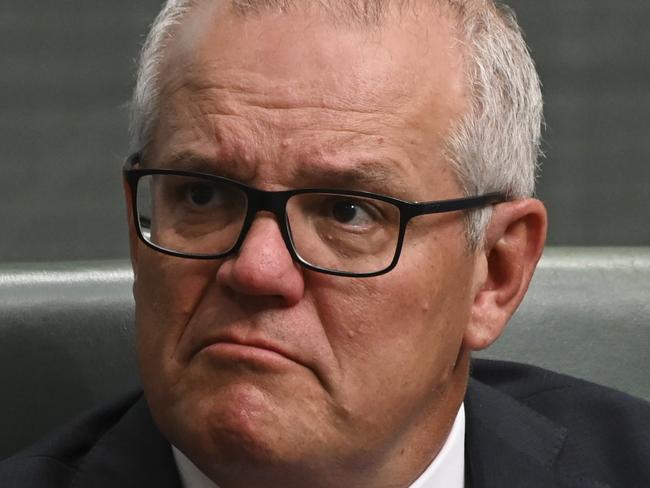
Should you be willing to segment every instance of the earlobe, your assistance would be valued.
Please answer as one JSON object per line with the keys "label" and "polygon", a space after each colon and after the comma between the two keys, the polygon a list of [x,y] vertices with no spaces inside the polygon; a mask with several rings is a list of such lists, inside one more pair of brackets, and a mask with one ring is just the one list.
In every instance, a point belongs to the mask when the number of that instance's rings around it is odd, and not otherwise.
{"label": "earlobe", "polygon": [[478,256],[475,277],[475,290],[470,321],[465,332],[464,341],[466,348],[473,350],[484,349],[494,342],[500,335],[525,294],[543,249],[546,237],[547,219],[546,211],[542,203],[534,198],[504,203],[496,206],[490,223],[486,231],[485,246]]}

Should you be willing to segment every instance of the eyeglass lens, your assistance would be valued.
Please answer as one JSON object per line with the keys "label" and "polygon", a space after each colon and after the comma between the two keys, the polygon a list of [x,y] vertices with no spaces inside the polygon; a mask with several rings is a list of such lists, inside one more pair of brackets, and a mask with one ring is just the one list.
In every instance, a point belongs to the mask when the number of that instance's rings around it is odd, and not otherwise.
{"label": "eyeglass lens", "polygon": [[[299,193],[289,198],[286,208],[287,223],[296,254],[305,262],[318,268],[349,273],[373,273],[387,268],[394,258],[399,237],[400,213],[397,207],[382,200],[335,193]],[[145,175],[139,179],[137,193],[137,207],[140,230],[146,240],[158,247],[192,256],[210,256],[228,253],[238,241],[247,214],[248,202],[246,193],[238,187],[224,182],[197,177],[181,176],[170,174]]]}

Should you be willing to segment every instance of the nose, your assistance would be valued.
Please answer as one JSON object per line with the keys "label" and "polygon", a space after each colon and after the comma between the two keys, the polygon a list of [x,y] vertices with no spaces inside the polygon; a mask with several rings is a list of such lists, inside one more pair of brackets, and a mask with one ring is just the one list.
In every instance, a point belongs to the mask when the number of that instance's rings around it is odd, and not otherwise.
{"label": "nose", "polygon": [[247,233],[245,240],[238,252],[224,261],[217,271],[217,281],[241,294],[259,296],[274,296],[282,298],[286,305],[292,306],[301,299],[304,293],[304,283],[303,272],[299,265],[293,260],[287,248],[277,223],[273,216],[258,215]]}

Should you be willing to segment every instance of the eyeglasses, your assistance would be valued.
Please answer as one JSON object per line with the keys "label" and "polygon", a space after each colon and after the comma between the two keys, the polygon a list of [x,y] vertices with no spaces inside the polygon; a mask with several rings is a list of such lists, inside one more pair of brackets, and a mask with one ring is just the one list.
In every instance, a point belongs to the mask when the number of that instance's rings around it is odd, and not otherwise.
{"label": "eyeglasses", "polygon": [[267,211],[275,215],[284,241],[293,259],[308,269],[337,276],[368,277],[384,274],[396,267],[400,255],[407,224],[412,218],[422,215],[478,208],[505,201],[505,197],[497,193],[459,199],[414,203],[364,191],[312,188],[281,191],[263,191],[227,178],[197,172],[162,169],[135,169],[140,154],[134,154],[125,164],[124,175],[132,194],[134,223],[139,238],[148,246],[167,255],[196,259],[211,259],[222,258],[238,252],[258,212]]}

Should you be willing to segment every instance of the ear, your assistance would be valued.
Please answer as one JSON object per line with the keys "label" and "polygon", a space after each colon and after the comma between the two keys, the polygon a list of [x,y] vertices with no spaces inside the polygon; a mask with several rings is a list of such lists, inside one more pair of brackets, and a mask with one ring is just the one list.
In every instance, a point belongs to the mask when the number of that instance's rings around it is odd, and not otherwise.
{"label": "ear", "polygon": [[547,214],[544,205],[537,199],[524,199],[503,203],[495,206],[492,217],[487,229],[484,247],[476,256],[474,296],[470,321],[464,336],[464,347],[474,351],[484,349],[494,342],[504,330],[507,323],[525,295],[537,263],[541,256],[546,238],[547,224]]}

